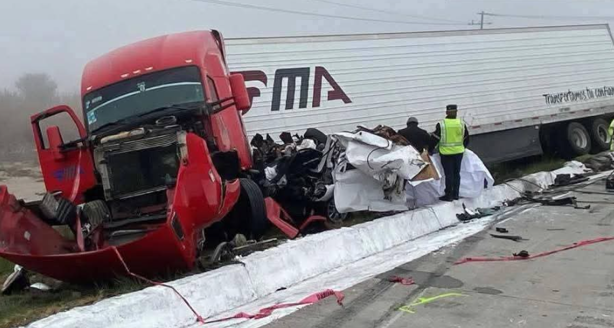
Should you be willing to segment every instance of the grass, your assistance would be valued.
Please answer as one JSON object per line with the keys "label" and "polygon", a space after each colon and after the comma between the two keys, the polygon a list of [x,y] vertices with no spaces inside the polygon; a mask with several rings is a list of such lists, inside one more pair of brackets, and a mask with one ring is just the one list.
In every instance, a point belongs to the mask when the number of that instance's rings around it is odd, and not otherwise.
{"label": "grass", "polygon": [[7,276],[14,271],[13,270],[14,264],[2,258],[0,258],[0,278],[2,278],[2,282],[6,276]]}
{"label": "grass", "polygon": [[[0,328],[7,328],[25,325],[33,321],[79,306],[88,305],[106,298],[142,289],[148,286],[128,278],[120,278],[111,284],[86,287],[66,284],[35,274],[29,274],[30,283],[42,282],[50,286],[57,286],[56,290],[46,292],[34,291],[25,291],[9,295],[0,295]],[[0,257],[0,283],[3,283],[7,276],[13,272],[14,264]]]}
{"label": "grass", "polygon": [[[46,292],[30,291],[26,291],[12,295],[4,295],[0,297],[0,328],[6,328],[24,325],[36,320],[79,306],[88,305],[106,298],[142,289],[147,286],[137,281],[126,278],[122,278],[109,285],[103,286],[95,286],[87,287],[62,284],[58,290]],[[30,281],[43,280],[39,277],[33,276]]]}

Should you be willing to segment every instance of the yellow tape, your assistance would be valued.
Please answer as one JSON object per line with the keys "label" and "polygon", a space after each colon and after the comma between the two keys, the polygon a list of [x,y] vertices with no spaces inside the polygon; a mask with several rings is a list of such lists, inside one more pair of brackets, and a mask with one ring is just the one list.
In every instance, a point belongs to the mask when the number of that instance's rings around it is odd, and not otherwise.
{"label": "yellow tape", "polygon": [[418,298],[418,299],[411,303],[400,308],[398,309],[401,311],[408,313],[415,313],[413,307],[420,305],[427,304],[436,300],[443,298],[458,296],[466,296],[466,295],[458,293],[446,293],[427,298],[421,297]]}

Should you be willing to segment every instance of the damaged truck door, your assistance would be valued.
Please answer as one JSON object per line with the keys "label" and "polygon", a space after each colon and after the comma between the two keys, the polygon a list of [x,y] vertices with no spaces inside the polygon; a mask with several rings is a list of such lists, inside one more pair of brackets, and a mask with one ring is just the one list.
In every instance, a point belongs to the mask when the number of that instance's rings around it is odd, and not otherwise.
{"label": "damaged truck door", "polygon": [[[87,134],[83,125],[70,107],[64,105],[54,107],[31,117],[31,123],[34,135],[35,144],[46,189],[51,192],[59,192],[65,197],[77,204],[83,202],[83,192],[96,184],[91,154],[86,145]],[[60,114],[68,114],[78,131],[80,139],[64,143],[59,126],[48,126],[45,132],[47,139],[46,144],[41,127],[41,121]]]}

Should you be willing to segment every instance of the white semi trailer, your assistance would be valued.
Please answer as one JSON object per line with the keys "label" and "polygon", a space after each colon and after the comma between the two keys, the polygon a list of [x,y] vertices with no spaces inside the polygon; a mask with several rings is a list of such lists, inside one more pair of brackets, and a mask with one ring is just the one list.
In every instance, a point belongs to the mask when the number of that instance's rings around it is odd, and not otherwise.
{"label": "white semi trailer", "polygon": [[355,129],[357,125],[374,126],[381,124],[397,129],[403,127],[409,115],[417,117],[422,127],[430,131],[444,116],[445,106],[452,103],[457,104],[472,136],[470,147],[489,164],[551,151],[570,157],[608,148],[607,128],[614,113],[614,42],[608,25],[580,25],[571,26],[404,33],[267,38],[226,39],[226,53],[230,70],[244,74],[253,104],[251,110],[244,118],[249,135],[269,133],[275,138],[282,132],[303,133],[308,126],[330,133]]}

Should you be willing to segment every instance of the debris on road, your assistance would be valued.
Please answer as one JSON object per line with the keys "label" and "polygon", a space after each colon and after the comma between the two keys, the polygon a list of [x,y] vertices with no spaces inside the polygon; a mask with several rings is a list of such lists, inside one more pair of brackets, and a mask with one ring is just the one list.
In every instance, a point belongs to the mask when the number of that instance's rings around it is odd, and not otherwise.
{"label": "debris on road", "polygon": [[525,260],[538,258],[548,256],[556,253],[561,252],[580,247],[594,244],[614,240],[614,237],[602,237],[594,239],[580,241],[568,246],[563,247],[553,250],[531,255],[525,250],[513,255],[512,257],[489,258],[479,257],[470,257],[464,258],[454,263],[456,265],[472,262],[491,262],[508,261]]}
{"label": "debris on road", "polygon": [[529,258],[530,256],[530,255],[527,250],[522,250],[518,253],[514,253],[513,255],[514,257],[525,258]]}
{"label": "debris on road", "polygon": [[392,276],[387,279],[389,282],[398,283],[402,285],[408,286],[416,284],[412,277],[410,277],[406,278],[398,276]]}
{"label": "debris on road", "polygon": [[585,182],[589,180],[590,179],[583,174],[578,174],[574,175],[570,174],[560,174],[555,177],[554,184],[550,186],[553,187],[561,187],[576,184],[583,182]]}
{"label": "debris on road", "polygon": [[331,296],[335,297],[338,304],[343,307],[344,294],[341,292],[329,289],[313,294],[305,298],[298,302],[292,303],[286,303],[278,304],[258,310],[258,313],[252,314],[241,312],[229,317],[212,320],[206,320],[201,323],[206,324],[217,323],[237,319],[261,319],[270,316],[275,310],[279,309],[313,304]]}
{"label": "debris on road", "polygon": [[489,234],[494,238],[511,240],[517,242],[524,240],[525,240],[524,238],[520,236],[508,235],[503,235]]}
{"label": "debris on road", "polygon": [[493,215],[502,208],[499,206],[495,206],[491,208],[478,208],[473,211],[469,209],[463,204],[464,212],[456,215],[456,216],[459,221],[466,222],[475,219],[477,219]]}

